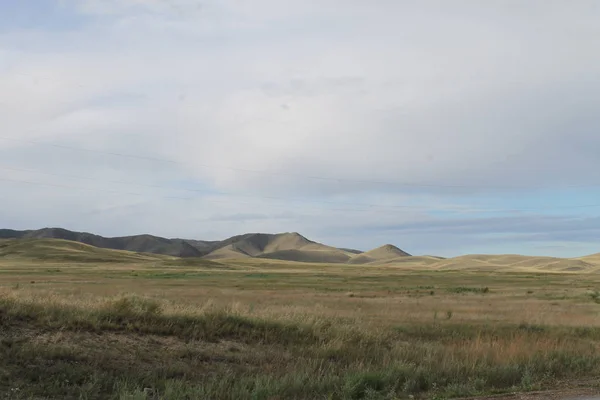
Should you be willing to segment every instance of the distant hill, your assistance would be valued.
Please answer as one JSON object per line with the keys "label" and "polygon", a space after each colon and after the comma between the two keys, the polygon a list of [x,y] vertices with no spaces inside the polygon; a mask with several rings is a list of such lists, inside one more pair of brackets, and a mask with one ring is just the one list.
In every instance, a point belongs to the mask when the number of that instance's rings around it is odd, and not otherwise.
{"label": "distant hill", "polygon": [[359,254],[363,253],[363,251],[354,249],[344,248],[340,248],[340,250],[350,253],[355,254]]}
{"label": "distant hill", "polygon": [[361,254],[356,255],[349,260],[348,259],[348,263],[353,264],[367,264],[371,263],[387,261],[395,259],[401,257],[409,257],[410,255],[397,247],[389,244],[380,247]]}
{"label": "distant hill", "polygon": [[292,233],[274,234],[250,234],[237,237],[236,240],[208,254],[205,258],[212,259],[258,257],[291,261],[318,262],[345,262],[350,259],[353,254],[343,250],[314,242],[297,233],[293,232]]}
{"label": "distant hill", "polygon": [[285,250],[281,251],[261,255],[259,258],[285,260],[290,261],[314,263],[346,263],[350,257],[349,255],[341,251],[328,251]]}
{"label": "distant hill", "polygon": [[593,254],[578,258],[580,260],[591,263],[596,264],[600,264],[600,253],[595,253],[597,254]]}
{"label": "distant hill", "polygon": [[0,240],[0,257],[14,259],[27,259],[51,261],[55,260],[62,262],[68,261],[79,262],[112,262],[117,263],[124,262],[133,263],[131,262],[159,261],[173,259],[177,259],[173,257],[155,254],[145,254],[119,250],[105,249],[73,241],[58,239],[25,239],[6,239]]}
{"label": "distant hill", "polygon": [[0,260],[29,261],[41,261],[61,264],[66,263],[113,263],[144,264],[149,262],[154,266],[174,267],[191,266],[202,268],[225,268],[223,264],[201,258],[182,258],[159,254],[139,253],[123,250],[106,249],[73,241],[58,239],[23,239],[0,239]]}
{"label": "distant hill", "polygon": [[497,255],[474,254],[448,258],[429,256],[412,256],[399,248],[390,244],[362,253],[356,250],[332,247],[310,240],[295,231],[277,234],[251,233],[235,236],[219,241],[171,239],[148,235],[108,238],[86,232],[75,232],[59,228],[43,228],[45,229],[20,231],[0,228],[0,258],[7,259],[88,262],[123,262],[127,263],[150,262],[166,266],[225,267],[218,260],[225,259],[238,259],[277,260],[297,262],[347,264],[393,268],[472,271],[500,271],[578,273],[600,272],[600,253],[572,259],[551,257],[515,255],[511,254]]}
{"label": "distant hill", "polygon": [[185,240],[177,239],[169,239],[148,235],[141,235],[124,237],[106,238],[101,236],[83,232],[75,232],[60,228],[45,228],[38,230],[21,231],[7,230],[0,230],[0,238],[33,239],[60,239],[78,242],[101,248],[168,255],[180,257],[200,257],[208,253],[192,245]]}
{"label": "distant hill", "polygon": [[[60,228],[43,228],[45,229],[19,231],[7,229],[0,229],[0,239],[59,239],[77,242],[105,249],[122,250],[140,253],[150,253],[185,258],[203,258],[211,260],[243,258],[252,257],[304,262],[345,263],[364,253],[357,250],[336,248],[312,241],[296,232],[290,232],[277,234],[255,233],[249,233],[235,236],[222,240],[212,241],[181,239],[170,239],[149,235],[141,235],[121,237],[106,237],[84,232],[76,232]],[[374,253],[369,256],[384,257]],[[398,254],[407,254],[398,249]]]}
{"label": "distant hill", "polygon": [[592,256],[571,259],[540,256],[526,256],[510,254],[500,255],[478,255],[465,255],[447,259],[443,259],[429,265],[430,268],[440,270],[483,271],[528,271],[561,272],[592,272],[598,270],[600,259],[596,259]]}
{"label": "distant hill", "polygon": [[409,268],[413,267],[421,269],[435,264],[440,261],[440,258],[429,256],[404,256],[385,260],[377,261],[369,263],[369,265],[382,266]]}

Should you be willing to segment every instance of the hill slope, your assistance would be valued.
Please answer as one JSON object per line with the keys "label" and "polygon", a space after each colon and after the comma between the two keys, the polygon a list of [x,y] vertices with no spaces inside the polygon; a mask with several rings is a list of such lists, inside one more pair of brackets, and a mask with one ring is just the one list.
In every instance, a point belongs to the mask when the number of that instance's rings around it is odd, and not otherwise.
{"label": "hill slope", "polygon": [[320,262],[346,262],[353,254],[346,251],[314,242],[297,233],[272,234],[262,234],[258,233],[254,234],[243,235],[225,246],[218,249],[204,257],[208,259],[241,258],[256,257],[291,261]]}
{"label": "hill slope", "polygon": [[137,252],[151,253],[182,257],[200,257],[207,253],[202,251],[188,243],[187,241],[179,239],[169,239],[148,235],[142,235],[123,237],[108,238],[84,232],[75,232],[59,228],[45,228],[38,230],[28,231],[0,230],[0,238],[31,239],[60,239],[78,242],[101,248]]}
{"label": "hill slope", "polygon": [[595,253],[597,254],[594,254],[578,258],[577,259],[588,263],[595,264],[600,264],[600,253]]}
{"label": "hill slope", "polygon": [[261,258],[282,260],[299,262],[318,263],[345,263],[350,257],[349,255],[341,251],[332,250],[334,251],[306,250],[294,250],[285,250],[264,254],[258,257]]}
{"label": "hill slope", "polygon": [[364,253],[353,256],[352,258],[348,260],[348,264],[366,264],[387,261],[395,259],[401,257],[406,257],[410,256],[410,255],[397,247],[389,244],[377,248]]}
{"label": "hill slope", "polygon": [[598,271],[600,266],[589,258],[584,257],[579,259],[575,258],[573,259],[538,256],[525,256],[508,254],[510,255],[468,255],[445,259],[429,265],[430,268],[441,270],[490,271],[525,271],[568,272],[591,272]]}
{"label": "hill slope", "polygon": [[178,257],[216,259],[259,257],[285,260],[289,261],[334,262],[344,263],[360,252],[356,250],[346,249],[340,249],[312,241],[295,232],[278,234],[250,233],[231,237],[224,240],[216,241],[191,240],[183,239],[170,239],[149,235],[141,235],[109,238],[85,232],[76,232],[60,228],[43,228],[45,229],[19,231],[7,229],[0,229],[0,239],[62,239],[86,244],[100,248],[166,255]]}
{"label": "hill slope", "polygon": [[137,262],[171,260],[174,257],[152,254],[144,254],[125,251],[100,248],[78,242],[59,239],[5,239],[0,241],[0,258],[9,259],[23,259],[67,262],[65,261],[78,262]]}

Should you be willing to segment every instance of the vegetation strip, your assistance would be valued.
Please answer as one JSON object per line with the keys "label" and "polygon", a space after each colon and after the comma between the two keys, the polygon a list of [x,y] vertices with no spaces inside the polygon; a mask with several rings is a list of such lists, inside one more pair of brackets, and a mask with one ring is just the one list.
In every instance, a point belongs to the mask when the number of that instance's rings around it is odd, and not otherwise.
{"label": "vegetation strip", "polygon": [[[590,376],[600,373],[599,330],[586,328],[561,328],[541,326],[469,326],[438,323],[422,326],[409,325],[372,334],[344,329],[322,320],[309,325],[287,321],[267,320],[241,315],[224,310],[196,315],[167,315],[158,301],[132,296],[108,300],[104,306],[92,309],[24,302],[8,297],[0,299],[2,373],[0,384],[14,398],[99,398],[129,399],[146,398],[183,399],[209,398],[214,399],[330,398],[335,399],[395,399],[411,395],[432,398],[443,398],[509,391],[540,389],[560,378]],[[77,343],[84,339],[98,345],[82,346]],[[101,347],[110,338],[110,348]],[[54,338],[44,342],[43,337]]]}

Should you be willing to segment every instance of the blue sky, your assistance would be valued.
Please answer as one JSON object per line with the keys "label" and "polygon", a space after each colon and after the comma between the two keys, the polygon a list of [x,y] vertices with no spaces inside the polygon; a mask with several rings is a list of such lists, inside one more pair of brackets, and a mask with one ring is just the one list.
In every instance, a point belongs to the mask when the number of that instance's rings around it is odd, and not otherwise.
{"label": "blue sky", "polygon": [[31,30],[50,30],[55,31],[76,29],[83,28],[88,19],[71,7],[54,0],[41,0],[34,2],[17,2],[9,0],[1,0],[0,5],[2,12],[0,30],[4,32]]}
{"label": "blue sky", "polygon": [[300,232],[309,238],[338,246],[368,249],[390,242],[414,254],[512,253],[574,256],[600,252],[600,115],[596,112],[600,105],[600,10],[595,1],[475,1],[344,1],[338,0],[283,2],[272,0],[47,0],[32,2],[0,1],[0,201],[0,226],[17,229],[57,226],[115,236],[143,233],[199,239],[216,239],[246,232]]}

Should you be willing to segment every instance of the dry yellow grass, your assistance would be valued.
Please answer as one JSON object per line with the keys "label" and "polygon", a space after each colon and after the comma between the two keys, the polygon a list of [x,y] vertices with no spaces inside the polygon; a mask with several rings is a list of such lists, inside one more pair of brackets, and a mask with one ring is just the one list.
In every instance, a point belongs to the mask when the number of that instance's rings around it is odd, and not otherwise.
{"label": "dry yellow grass", "polygon": [[568,259],[551,257],[510,255],[466,255],[452,258],[439,260],[433,257],[408,257],[378,262],[373,264],[399,267],[405,265],[413,268],[464,271],[474,271],[487,272],[492,271],[515,272],[547,272],[580,273],[600,273],[600,259],[597,255]]}
{"label": "dry yellow grass", "polygon": [[[110,262],[91,261],[79,248],[70,250],[60,245],[48,261],[24,255],[0,258],[0,320],[5,328],[0,335],[1,364],[11,378],[31,387],[27,395],[37,395],[43,390],[57,398],[135,398],[146,385],[170,399],[199,398],[336,398],[394,399],[411,395],[442,398],[498,391],[536,389],[557,385],[560,379],[598,376],[600,361],[600,309],[597,292],[600,288],[600,275],[570,271],[550,272],[531,267],[487,268],[478,271],[431,268],[432,263],[447,265],[448,260],[418,258],[397,264],[358,266],[334,264],[308,264],[248,258],[214,263],[128,255],[116,263],[112,254],[102,253]],[[475,256],[464,263],[511,266],[532,260],[518,256]],[[37,385],[23,379],[25,366],[45,368],[47,378]],[[54,385],[59,373],[81,382],[75,385]],[[90,374],[109,383],[101,384],[84,378]],[[113,370],[128,378],[127,383],[108,372]],[[43,366],[50,362],[60,366],[54,372]],[[69,257],[59,259],[65,250]]]}

